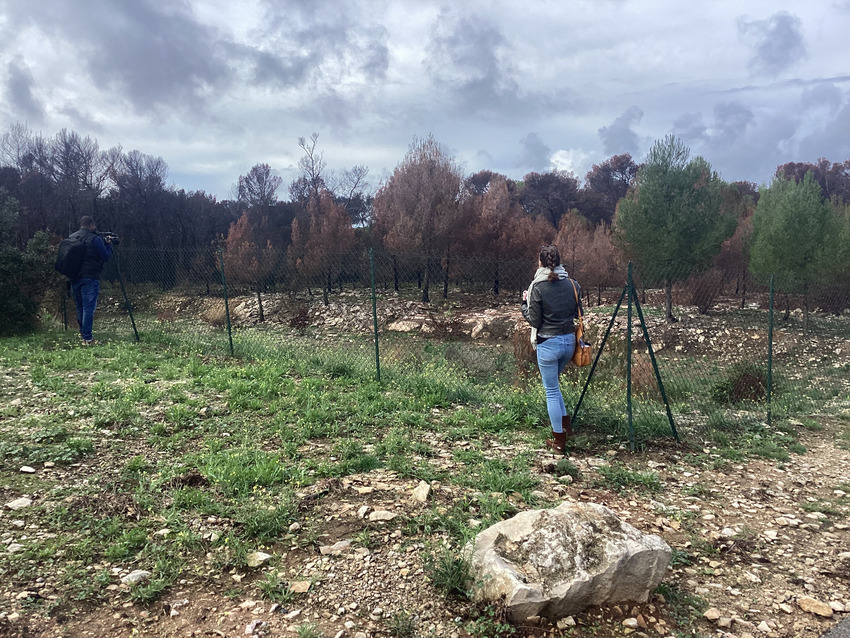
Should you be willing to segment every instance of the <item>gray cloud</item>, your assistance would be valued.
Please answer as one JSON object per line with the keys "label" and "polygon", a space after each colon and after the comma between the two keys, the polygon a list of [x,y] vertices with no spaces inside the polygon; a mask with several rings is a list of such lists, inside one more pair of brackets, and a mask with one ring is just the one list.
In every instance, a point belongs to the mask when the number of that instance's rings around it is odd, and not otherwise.
{"label": "gray cloud", "polygon": [[79,57],[73,61],[78,70],[88,71],[93,81],[102,88],[113,88],[140,113],[148,112],[167,105],[177,109],[197,109],[203,106],[204,96],[210,89],[222,88],[234,76],[230,63],[232,46],[220,33],[193,20],[183,3],[161,3],[154,0],[138,0],[118,3],[105,0],[76,0],[73,4],[60,0],[45,0],[37,3],[11,3],[8,19],[22,26],[36,23],[47,41],[58,41]]}
{"label": "gray cloud", "polygon": [[835,116],[824,123],[814,131],[804,137],[800,142],[798,151],[800,158],[796,161],[815,161],[822,157],[835,161],[843,161],[850,158],[850,137],[848,133],[850,129],[850,90],[844,94],[844,105],[835,112]]}
{"label": "gray cloud", "polygon": [[519,86],[513,77],[508,61],[507,42],[504,36],[494,24],[481,16],[457,16],[445,9],[434,23],[425,66],[438,88],[448,93],[456,111],[468,116],[481,115],[510,117],[527,109],[535,110],[534,106],[521,97]]}
{"label": "gray cloud", "polygon": [[805,108],[825,108],[830,112],[834,112],[841,107],[843,100],[843,96],[842,92],[837,86],[830,82],[824,82],[816,85],[811,88],[804,91],[801,97],[801,105]]}
{"label": "gray cloud", "polygon": [[531,132],[519,141],[522,147],[522,152],[517,167],[521,168],[525,171],[530,171],[543,172],[551,168],[551,156],[552,152],[549,146],[545,144],[539,134],[535,132]]}
{"label": "gray cloud", "polygon": [[781,10],[766,20],[751,20],[745,17],[738,18],[738,33],[752,42],[753,50],[749,65],[753,73],[775,76],[790,68],[805,57],[807,52],[802,33],[802,24],[799,18]]}
{"label": "gray cloud", "polygon": [[622,153],[629,153],[636,156],[640,149],[640,140],[638,134],[631,128],[640,122],[644,114],[643,110],[637,106],[631,106],[620,116],[613,121],[610,125],[599,128],[598,133],[603,145],[605,155],[612,155]]}
{"label": "gray cloud", "polygon": [[34,79],[29,68],[20,56],[16,56],[7,64],[8,79],[6,85],[8,99],[12,107],[32,123],[41,123],[44,118],[45,113],[43,105],[37,100],[33,94]]}
{"label": "gray cloud", "polygon": [[266,12],[264,25],[257,30],[259,42],[255,51],[251,55],[256,66],[255,79],[260,82],[274,82],[286,87],[309,79],[314,86],[333,86],[343,79],[350,82],[354,73],[362,73],[369,82],[385,80],[389,65],[388,33],[383,26],[364,23],[358,11],[345,4],[340,4],[332,10],[327,10],[315,2],[290,0],[283,11],[280,3],[267,0],[263,3]]}
{"label": "gray cloud", "polygon": [[687,113],[678,117],[674,122],[672,133],[687,142],[703,139],[706,135],[707,131],[707,127],[703,121],[702,115],[698,113]]}

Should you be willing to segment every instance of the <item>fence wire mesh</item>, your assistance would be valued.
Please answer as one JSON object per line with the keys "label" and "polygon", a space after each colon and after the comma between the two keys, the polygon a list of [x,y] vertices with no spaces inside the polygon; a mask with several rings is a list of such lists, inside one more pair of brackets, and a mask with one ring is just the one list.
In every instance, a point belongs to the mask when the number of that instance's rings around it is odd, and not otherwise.
{"label": "fence wire mesh", "polygon": [[[216,247],[185,251],[143,250],[121,247],[104,271],[95,328],[99,338],[152,341],[177,346],[201,355],[283,359],[337,376],[381,377],[385,380],[418,379],[419,391],[463,398],[470,384],[508,384],[532,388],[539,383],[527,326],[519,313],[520,298],[534,274],[536,261],[361,252],[323,255],[319,264],[269,250],[230,255]],[[729,429],[748,423],[764,423],[769,410],[776,415],[810,414],[850,395],[850,295],[844,286],[774,280],[773,296],[769,278],[756,279],[742,270],[691,272],[670,268],[658,273],[634,266],[634,301],[631,305],[631,350],[628,346],[629,300],[626,269],[613,266],[602,276],[573,267],[571,274],[582,286],[587,338],[597,349],[609,332],[578,415],[578,426],[623,435],[628,430],[629,390],[636,439],[643,440],[671,432],[667,408],[683,435],[721,441]],[[588,378],[589,368],[567,367],[561,382],[568,405],[575,406]],[[73,325],[73,302],[63,294],[55,307]],[[648,334],[663,387],[659,385],[645,336]],[[639,319],[638,305],[644,320],[646,335]]]}

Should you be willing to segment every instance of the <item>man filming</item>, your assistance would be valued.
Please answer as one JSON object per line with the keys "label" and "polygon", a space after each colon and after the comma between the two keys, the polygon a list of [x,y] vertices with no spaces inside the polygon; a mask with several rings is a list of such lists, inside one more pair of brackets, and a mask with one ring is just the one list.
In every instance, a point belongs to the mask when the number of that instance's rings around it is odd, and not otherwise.
{"label": "man filming", "polygon": [[71,288],[75,303],[78,322],[83,346],[93,345],[93,319],[98,299],[100,279],[103,264],[109,260],[113,253],[112,237],[108,235],[104,238],[95,232],[96,224],[91,216],[83,216],[80,220],[81,229],[70,236],[81,241],[86,246],[79,275],[71,280]]}

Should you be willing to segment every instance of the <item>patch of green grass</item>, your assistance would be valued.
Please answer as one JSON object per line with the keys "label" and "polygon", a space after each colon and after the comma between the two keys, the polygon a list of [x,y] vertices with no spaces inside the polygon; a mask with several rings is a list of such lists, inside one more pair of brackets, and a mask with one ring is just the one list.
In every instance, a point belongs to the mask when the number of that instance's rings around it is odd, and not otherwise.
{"label": "patch of green grass", "polygon": [[295,595],[289,587],[288,582],[280,578],[277,572],[267,572],[263,578],[259,579],[256,583],[262,594],[263,598],[282,605],[286,605],[294,599]]}
{"label": "patch of green grass", "polygon": [[389,617],[386,622],[386,628],[388,633],[394,638],[415,638],[417,634],[418,622],[416,617],[404,610],[398,610]]}
{"label": "patch of green grass", "polygon": [[296,634],[297,638],[323,638],[324,634],[319,629],[317,625],[313,623],[306,623],[299,626],[296,630]]}
{"label": "patch of green grass", "polygon": [[620,464],[599,467],[598,471],[603,477],[594,482],[596,486],[614,490],[618,492],[623,492],[631,489],[653,493],[659,492],[663,487],[657,473],[634,470]]}
{"label": "patch of green grass", "polygon": [[468,560],[449,547],[443,547],[436,550],[436,553],[426,552],[423,561],[423,571],[436,589],[443,593],[446,597],[467,598],[469,593],[470,567]]}
{"label": "patch of green grass", "polygon": [[705,600],[698,596],[686,592],[674,583],[662,582],[655,591],[664,598],[671,617],[680,629],[687,629],[692,626],[708,606]]}

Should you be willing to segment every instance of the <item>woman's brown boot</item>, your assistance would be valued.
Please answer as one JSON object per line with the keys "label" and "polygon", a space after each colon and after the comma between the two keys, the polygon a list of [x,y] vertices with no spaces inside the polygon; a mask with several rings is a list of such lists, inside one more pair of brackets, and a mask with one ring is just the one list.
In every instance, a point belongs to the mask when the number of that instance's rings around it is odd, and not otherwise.
{"label": "woman's brown boot", "polygon": [[571,415],[564,415],[562,418],[562,428],[567,437],[574,437],[573,431],[571,425]]}
{"label": "woman's brown boot", "polygon": [[552,431],[553,438],[545,441],[546,446],[556,453],[563,455],[565,450],[567,432],[556,432]]}

